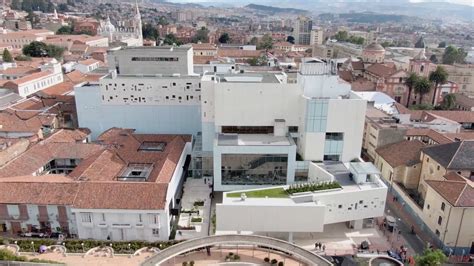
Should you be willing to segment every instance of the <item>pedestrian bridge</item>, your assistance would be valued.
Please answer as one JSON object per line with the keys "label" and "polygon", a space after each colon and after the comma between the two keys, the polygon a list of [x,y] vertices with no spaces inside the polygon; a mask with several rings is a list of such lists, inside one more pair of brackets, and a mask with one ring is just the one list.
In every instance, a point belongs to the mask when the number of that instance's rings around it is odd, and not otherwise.
{"label": "pedestrian bridge", "polygon": [[331,263],[322,257],[312,252],[291,243],[277,239],[268,237],[253,235],[240,235],[216,235],[193,239],[182,242],[165,249],[148,259],[141,264],[143,266],[151,266],[158,265],[180,254],[191,251],[195,249],[211,246],[223,244],[257,245],[271,248],[291,254],[296,259],[309,265],[332,265]]}

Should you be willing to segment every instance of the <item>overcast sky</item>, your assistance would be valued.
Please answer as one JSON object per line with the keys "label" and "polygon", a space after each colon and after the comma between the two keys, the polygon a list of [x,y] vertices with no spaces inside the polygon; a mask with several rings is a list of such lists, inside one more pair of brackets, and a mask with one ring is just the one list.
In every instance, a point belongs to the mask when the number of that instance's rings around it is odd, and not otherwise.
{"label": "overcast sky", "polygon": [[[461,4],[467,5],[474,6],[474,0],[410,0],[410,2],[447,2]],[[213,2],[220,2],[224,3],[228,2],[232,4],[236,2],[233,1],[227,0],[169,0],[167,1],[174,2],[188,2],[192,3]],[[268,2],[267,0],[263,1],[255,0],[253,1],[244,1],[247,2],[252,2],[256,4],[260,2]],[[359,0],[362,2],[370,2],[371,0]],[[372,0],[372,1],[376,2],[378,0]],[[310,1],[312,0],[307,0]]]}

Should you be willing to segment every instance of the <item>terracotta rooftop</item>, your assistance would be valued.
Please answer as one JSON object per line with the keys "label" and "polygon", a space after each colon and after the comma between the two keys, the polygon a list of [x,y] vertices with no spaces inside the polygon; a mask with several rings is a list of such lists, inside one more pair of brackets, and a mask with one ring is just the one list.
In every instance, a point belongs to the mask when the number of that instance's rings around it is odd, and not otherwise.
{"label": "terracotta rooftop", "polygon": [[70,205],[73,203],[79,188],[79,183],[63,182],[37,182],[33,181],[27,182],[19,182],[9,181],[5,182],[0,180],[0,199],[0,203],[6,204],[10,203],[17,204],[60,205]]}
{"label": "terracotta rooftop", "polygon": [[472,111],[440,111],[435,110],[431,111],[426,111],[437,116],[443,117],[450,120],[460,123],[474,123],[474,112]]}
{"label": "terracotta rooftop", "polygon": [[79,64],[88,65],[90,65],[95,64],[101,62],[95,59],[89,58],[91,59],[82,60],[78,61]]}
{"label": "terracotta rooftop", "polygon": [[455,95],[454,93],[455,98],[455,102],[460,105],[466,107],[474,107],[474,98],[472,98],[460,93],[456,93]]}
{"label": "terracotta rooftop", "polygon": [[40,71],[40,69],[34,67],[28,66],[18,66],[20,67],[9,68],[0,72],[1,74],[6,75],[16,75],[18,76],[31,74]]}
{"label": "terracotta rooftop", "polygon": [[453,142],[450,138],[444,135],[444,134],[432,129],[426,128],[409,128],[407,131],[406,136],[424,136],[428,137],[434,141],[439,144],[444,144]]}
{"label": "terracotta rooftop", "polygon": [[199,44],[192,44],[193,49],[196,50],[217,50],[217,47],[215,45],[208,43],[203,43]]}
{"label": "terracotta rooftop", "polygon": [[404,140],[404,141],[399,142],[387,145],[376,149],[377,154],[383,158],[388,164],[394,168],[402,165],[411,166],[416,164],[420,162],[420,153],[421,149],[425,146],[422,142],[417,140],[413,141]]}
{"label": "terracotta rooftop", "polygon": [[218,56],[221,57],[227,57],[244,58],[248,58],[259,57],[265,51],[257,50],[251,50],[231,49],[219,49],[218,52]]}
{"label": "terracotta rooftop", "polygon": [[458,207],[474,207],[474,188],[472,182],[468,180],[464,181],[456,181],[448,180],[444,181],[432,180],[426,180],[427,184],[432,188],[445,199],[453,206]]}
{"label": "terracotta rooftop", "polygon": [[351,61],[352,68],[355,70],[363,70],[365,69],[364,64],[362,61]]}
{"label": "terracotta rooftop", "polygon": [[375,83],[368,80],[364,78],[357,78],[357,79],[351,82],[351,90],[356,91],[375,91]]}
{"label": "terracotta rooftop", "polygon": [[132,209],[149,210],[164,209],[166,204],[166,196],[168,184],[162,184],[143,182],[81,182],[78,192],[73,204],[74,208],[93,209]]}
{"label": "terracotta rooftop", "polygon": [[22,84],[49,76],[53,72],[49,71],[40,71],[42,72],[38,72],[30,74],[14,80],[11,80],[4,85],[7,86],[8,86],[9,83],[14,84],[17,86],[21,85]]}
{"label": "terracotta rooftop", "polygon": [[367,67],[366,72],[368,72],[374,74],[374,75],[382,78],[386,78],[390,76],[396,72],[397,70],[394,68],[388,67],[382,64],[376,63]]}

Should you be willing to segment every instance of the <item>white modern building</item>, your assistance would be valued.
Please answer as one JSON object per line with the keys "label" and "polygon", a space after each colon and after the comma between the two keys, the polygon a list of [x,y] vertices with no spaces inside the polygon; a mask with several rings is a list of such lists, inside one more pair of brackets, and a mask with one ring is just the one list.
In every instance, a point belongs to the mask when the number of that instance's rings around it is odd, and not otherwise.
{"label": "white modern building", "polygon": [[325,225],[339,223],[348,222],[351,228],[356,229],[373,226],[373,217],[383,216],[384,211],[387,188],[380,178],[380,173],[371,163],[355,162],[343,163],[311,163],[309,175],[310,184],[322,184],[327,183],[338,184],[335,188],[317,189],[310,189],[306,192],[290,193],[284,191],[292,186],[280,186],[263,189],[244,190],[224,193],[222,204],[217,204],[216,209],[217,232],[231,232],[266,234],[277,233],[289,233],[289,242],[295,232],[323,232]]}
{"label": "white modern building", "polygon": [[305,180],[304,174],[299,178],[294,178],[297,172],[307,172],[309,161],[350,161],[359,157],[361,148],[366,102],[351,92],[350,85],[339,79],[335,72],[335,64],[315,59],[308,59],[302,63],[296,83],[288,84],[285,72],[268,73],[208,74],[202,77],[202,150],[212,153],[214,189],[218,191],[226,191],[245,188],[263,187],[271,185],[283,185]]}
{"label": "white modern building", "polygon": [[[117,126],[136,129],[138,133],[189,134],[197,135],[200,130],[201,124],[200,118],[201,82],[199,75],[194,74],[192,61],[193,55],[192,48],[188,47],[141,47],[110,50],[108,58],[110,73],[97,82],[81,84],[75,88],[75,92],[79,123],[81,127],[89,128],[92,132],[93,139],[109,128]],[[98,112],[102,116],[96,116]]]}
{"label": "white modern building", "polygon": [[296,82],[288,83],[288,76],[283,72],[254,72],[236,71],[232,64],[224,64],[222,69],[218,64],[211,68],[203,68],[204,74],[200,76],[193,73],[192,47],[148,47],[119,49],[110,52],[109,59],[111,72],[96,84],[84,84],[75,88],[79,125],[91,129],[93,138],[103,131],[111,127],[135,128],[138,133],[194,134],[195,138],[192,167],[194,176],[210,176],[214,178],[214,190],[219,191],[265,187],[272,185],[287,185],[308,180],[309,165],[311,161],[331,161],[348,162],[359,157],[361,149],[366,106],[366,102],[350,90],[350,84],[338,78],[335,62],[316,59],[305,59],[297,74]]}

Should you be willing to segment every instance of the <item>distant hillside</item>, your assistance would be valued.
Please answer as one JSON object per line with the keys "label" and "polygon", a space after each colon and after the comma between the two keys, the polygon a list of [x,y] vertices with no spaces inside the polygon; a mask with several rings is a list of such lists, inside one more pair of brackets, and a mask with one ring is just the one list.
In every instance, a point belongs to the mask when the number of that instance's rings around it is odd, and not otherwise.
{"label": "distant hillside", "polygon": [[248,4],[250,5],[246,5],[245,8],[271,13],[307,13],[307,11],[306,10],[291,8],[281,8],[269,6],[253,4]]}

